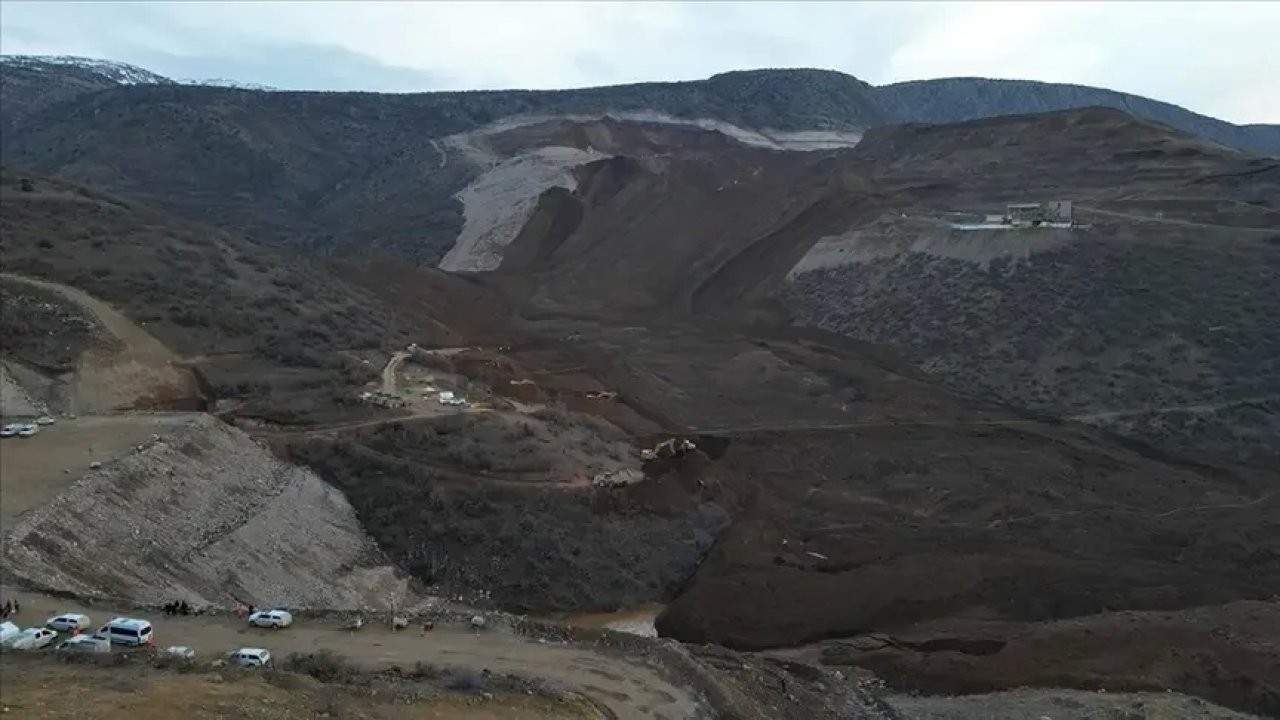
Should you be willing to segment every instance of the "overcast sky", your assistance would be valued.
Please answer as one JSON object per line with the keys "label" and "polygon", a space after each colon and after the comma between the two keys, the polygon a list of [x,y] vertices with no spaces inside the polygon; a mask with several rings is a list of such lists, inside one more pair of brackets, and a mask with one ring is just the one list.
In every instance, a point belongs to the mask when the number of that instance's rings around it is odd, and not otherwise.
{"label": "overcast sky", "polygon": [[1017,78],[1101,86],[1155,98],[1236,122],[1280,122],[1280,3],[1042,2],[817,3],[719,2],[652,3],[558,2],[357,2],[40,2],[0,1],[0,51],[9,54],[72,54],[129,62],[177,79],[224,78],[290,89],[409,91],[496,88],[557,88],[642,81],[699,79],[726,70],[765,67],[815,67],[839,70],[873,83],[955,76]]}

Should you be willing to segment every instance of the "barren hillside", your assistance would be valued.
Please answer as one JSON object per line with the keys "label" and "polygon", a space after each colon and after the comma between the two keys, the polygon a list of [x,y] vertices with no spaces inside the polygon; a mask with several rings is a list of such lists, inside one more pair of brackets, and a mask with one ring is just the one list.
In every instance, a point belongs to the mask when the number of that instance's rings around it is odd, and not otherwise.
{"label": "barren hillside", "polygon": [[225,607],[240,599],[262,605],[328,608],[388,607],[406,598],[406,583],[384,562],[342,494],[304,470],[281,462],[240,432],[206,416],[191,416],[185,423],[156,426],[157,432],[138,446],[87,471],[57,497],[5,524],[4,561],[10,583],[15,578],[46,588],[157,604],[179,599]]}

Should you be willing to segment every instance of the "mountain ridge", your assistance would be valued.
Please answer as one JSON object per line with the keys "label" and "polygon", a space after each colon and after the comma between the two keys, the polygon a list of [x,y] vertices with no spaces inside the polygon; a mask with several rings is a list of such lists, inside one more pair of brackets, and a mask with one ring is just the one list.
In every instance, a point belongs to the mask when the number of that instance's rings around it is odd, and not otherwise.
{"label": "mountain ridge", "polygon": [[[1231,147],[1280,156],[1280,124],[1236,124],[1145,96],[1077,84],[971,77],[951,77],[873,85],[847,73],[821,68],[767,68],[728,71],[693,81],[659,81],[551,90],[516,89],[395,93],[326,93],[409,97],[434,96],[438,98],[510,96],[530,100],[532,96],[574,98],[589,105],[603,95],[616,95],[616,110],[668,109],[641,107],[635,102],[643,97],[672,91],[690,95],[684,107],[669,108],[685,118],[696,119],[695,105],[710,111],[710,117],[780,130],[840,129],[864,130],[875,125],[909,122],[947,123],[997,115],[1020,114],[1094,106],[1110,107],[1165,123]],[[126,63],[78,57],[5,55],[0,60],[5,65],[31,69],[43,64],[96,72],[107,81],[120,77],[116,84],[172,84],[182,86],[221,86],[247,90],[296,93],[320,92],[284,90],[242,81],[176,81]],[[779,101],[806,106],[800,112],[776,113]],[[534,102],[539,105],[556,105],[552,102]]]}

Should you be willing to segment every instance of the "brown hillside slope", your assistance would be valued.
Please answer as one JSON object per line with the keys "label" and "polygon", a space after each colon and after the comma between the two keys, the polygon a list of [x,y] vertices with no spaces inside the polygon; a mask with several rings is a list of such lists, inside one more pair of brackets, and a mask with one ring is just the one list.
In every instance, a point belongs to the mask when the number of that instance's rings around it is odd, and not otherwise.
{"label": "brown hillside slope", "polygon": [[6,169],[0,187],[0,247],[6,271],[74,286],[111,304],[201,373],[209,399],[241,401],[243,413],[265,415],[284,422],[315,420],[342,410],[335,404],[378,371],[357,361],[347,352],[453,339],[449,331],[413,315],[392,313],[375,295],[335,276],[318,262],[254,244],[237,237],[171,218],[139,204],[61,181],[23,175]]}

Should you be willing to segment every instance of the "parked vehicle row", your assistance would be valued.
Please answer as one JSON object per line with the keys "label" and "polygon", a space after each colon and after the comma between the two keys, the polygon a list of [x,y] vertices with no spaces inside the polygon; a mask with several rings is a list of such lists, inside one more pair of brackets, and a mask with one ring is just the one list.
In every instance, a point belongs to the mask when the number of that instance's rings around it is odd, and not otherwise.
{"label": "parked vehicle row", "polygon": [[5,438],[14,436],[23,437],[30,437],[34,435],[38,432],[38,426],[34,424],[26,423],[20,424],[7,424],[0,428],[0,436]]}
{"label": "parked vehicle row", "polygon": [[44,416],[37,419],[33,422],[21,423],[11,423],[0,426],[0,438],[17,437],[30,437],[36,434],[42,425],[52,425],[56,420],[50,416]]}
{"label": "parked vehicle row", "polygon": [[[93,632],[87,632],[92,626],[90,617],[80,613],[65,613],[48,618],[44,626],[21,629],[12,622],[0,622],[0,647],[22,651],[35,651],[54,645],[60,632],[71,634],[54,648],[58,652],[77,652],[100,653],[110,652],[112,644],[130,647],[155,647],[155,635],[153,625],[145,619],[116,617]],[[270,650],[260,648],[241,648],[228,654],[226,659],[229,664],[245,667],[265,667],[273,664]],[[288,611],[275,609],[253,612],[248,619],[250,626],[264,628],[281,629],[291,626],[294,618]],[[192,660],[196,654],[194,649],[186,646],[169,646],[163,651],[164,655]]]}

